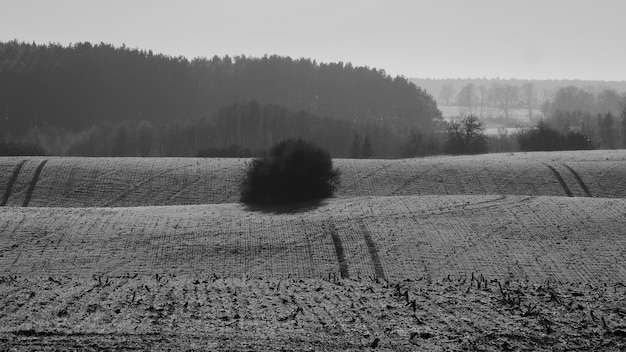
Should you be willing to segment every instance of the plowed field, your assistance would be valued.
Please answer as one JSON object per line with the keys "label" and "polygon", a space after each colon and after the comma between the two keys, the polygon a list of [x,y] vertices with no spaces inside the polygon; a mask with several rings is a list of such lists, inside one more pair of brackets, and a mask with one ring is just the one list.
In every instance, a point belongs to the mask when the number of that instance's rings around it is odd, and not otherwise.
{"label": "plowed field", "polygon": [[[498,154],[467,157],[441,157],[395,160],[335,160],[335,165],[341,172],[341,186],[336,193],[339,198],[366,196],[424,195],[512,195],[626,198],[626,151],[587,151],[573,152]],[[67,207],[119,207],[235,203],[240,199],[238,189],[248,161],[244,159],[142,158],[0,158],[0,189],[6,206]]]}
{"label": "plowed field", "polygon": [[396,280],[426,276],[438,277],[476,272],[492,278],[548,279],[581,282],[613,282],[626,277],[626,200],[586,198],[502,196],[398,196],[354,198],[331,200],[315,209],[299,213],[278,213],[251,211],[238,204],[156,207],[114,208],[38,208],[6,207],[1,209],[0,226],[3,230],[3,239],[0,249],[0,266],[6,274],[47,276],[58,275],[90,277],[95,274],[114,276],[138,273],[148,275],[161,274],[216,275],[232,277],[285,277],[322,278],[332,271],[351,278],[375,276]]}
{"label": "plowed field", "polygon": [[626,350],[626,151],[595,151],[591,152],[510,154],[395,160],[335,160],[335,165],[343,172],[336,198],[295,208],[252,209],[236,202],[247,159],[0,158],[0,350],[132,349],[237,350],[529,350]]}

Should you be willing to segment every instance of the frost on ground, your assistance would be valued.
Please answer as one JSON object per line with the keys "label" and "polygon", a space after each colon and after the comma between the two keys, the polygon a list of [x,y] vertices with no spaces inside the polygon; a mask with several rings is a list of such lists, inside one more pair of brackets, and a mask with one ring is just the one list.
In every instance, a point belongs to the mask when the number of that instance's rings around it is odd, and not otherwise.
{"label": "frost on ground", "polygon": [[[341,172],[340,184],[335,195],[341,198],[365,196],[458,195],[509,195],[626,198],[626,150],[605,151],[542,152],[480,155],[476,156],[444,156],[397,160],[370,160],[336,159],[333,163]],[[247,159],[165,158],[128,158],[0,157],[0,202],[7,206],[56,207],[119,207],[235,203],[240,199],[239,187],[246,169]]]}
{"label": "frost on ground", "polygon": [[234,279],[211,277],[164,277],[156,276],[98,277],[77,280],[65,277],[1,277],[0,282],[0,345],[9,350],[109,349],[246,350],[357,350],[369,349],[402,351],[415,350],[482,350],[486,351],[543,350],[620,351],[626,347],[626,286],[619,284],[613,286],[563,283],[491,280],[478,275],[439,278],[420,278],[391,282],[370,278],[359,281],[340,279],[332,275],[323,279]]}
{"label": "frost on ground", "polygon": [[281,277],[316,278],[338,271],[351,278],[377,276],[397,280],[417,276],[441,276],[480,272],[492,278],[548,279],[589,283],[617,282],[626,278],[626,238],[623,231],[626,227],[626,199],[501,196],[396,196],[392,197],[358,197],[346,199],[331,199],[308,211],[291,213],[251,211],[238,204],[118,208],[42,208],[0,207],[0,275],[12,275],[90,277],[94,274],[116,276],[132,273],[150,275],[167,273],[179,275],[217,275],[227,277]]}

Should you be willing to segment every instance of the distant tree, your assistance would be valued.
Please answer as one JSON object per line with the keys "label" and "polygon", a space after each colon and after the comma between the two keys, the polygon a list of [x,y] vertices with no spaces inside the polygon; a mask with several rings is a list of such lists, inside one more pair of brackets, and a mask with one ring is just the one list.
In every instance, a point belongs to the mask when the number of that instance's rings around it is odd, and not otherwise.
{"label": "distant tree", "polygon": [[521,151],[554,151],[562,149],[562,138],[558,131],[552,128],[544,122],[540,121],[537,126],[524,132],[518,134],[518,139]]}
{"label": "distant tree", "polygon": [[[625,105],[621,113],[620,118],[620,125],[622,148],[626,148],[626,105]],[[626,103],[626,96],[624,100]]]}
{"label": "distant tree", "polygon": [[16,142],[0,142],[0,156],[44,156],[49,154],[44,148],[36,144]]}
{"label": "distant tree", "polygon": [[553,103],[552,99],[554,95],[552,91],[547,89],[543,89],[542,97],[541,100],[540,109],[543,115],[542,117],[545,119],[547,118],[549,114],[553,111]]}
{"label": "distant tree", "polygon": [[247,204],[260,205],[272,205],[293,203],[325,198],[332,196],[339,181],[339,171],[333,168],[332,161],[329,153],[309,142],[301,140],[289,139],[274,145],[266,156],[262,158],[254,159],[248,168],[241,187],[241,201]]}
{"label": "distant tree", "polygon": [[478,98],[480,110],[479,114],[479,118],[483,118],[484,116],[483,112],[484,110],[485,104],[487,103],[488,99],[487,88],[483,85],[479,85],[478,88],[479,98]]}
{"label": "distant tree", "polygon": [[454,120],[447,123],[447,131],[446,152],[453,154],[477,154],[487,152],[487,141],[482,124],[478,119],[478,118],[472,115],[469,115],[460,119]]}
{"label": "distant tree", "polygon": [[614,149],[616,146],[616,122],[614,117],[612,113],[608,112],[605,115],[598,114],[598,120],[600,139],[600,143],[601,147],[608,149]]}
{"label": "distant tree", "polygon": [[529,120],[532,120],[532,111],[536,103],[537,99],[535,89],[535,85],[529,82],[525,82],[520,88],[521,98],[522,103],[528,112],[528,116]]}
{"label": "distant tree", "polygon": [[[189,120],[204,118],[223,107],[243,101],[256,100],[259,105],[274,104],[289,110],[351,122],[368,123],[374,120],[397,129],[417,127],[425,131],[434,130],[434,120],[442,115],[430,94],[402,76],[392,77],[380,70],[340,63],[319,63],[307,58],[296,59],[275,55],[256,58],[243,56],[188,59],[157,54],[147,51],[103,44],[77,43],[66,47],[56,44],[40,45],[13,41],[0,43],[0,112],[4,119],[0,127],[0,134],[15,136],[22,135],[36,123],[46,123],[75,132],[81,131],[108,120],[113,124],[128,120],[144,120],[155,123],[160,122],[178,123]],[[245,124],[225,125],[240,133],[237,140],[225,141],[223,147],[233,144],[243,145],[242,140],[253,149],[260,148],[263,142],[281,140],[274,136],[256,134],[265,123],[263,113],[252,105],[245,121],[233,115],[232,119]],[[130,154],[153,154],[151,132],[147,131],[144,139]],[[349,141],[335,142],[345,155],[349,150]],[[285,130],[298,128],[296,123],[290,123]],[[197,149],[187,148],[193,154]]]}
{"label": "distant tree", "polygon": [[493,101],[495,105],[499,106],[502,110],[506,119],[510,118],[509,111],[513,106],[517,103],[519,94],[519,87],[508,84],[493,83],[490,90],[490,100]]}
{"label": "distant tree", "polygon": [[603,114],[610,113],[614,116],[618,116],[621,112],[621,97],[619,93],[614,89],[606,87],[600,87],[596,95],[596,105],[597,103],[596,112],[599,114]]}
{"label": "distant tree", "polygon": [[593,94],[575,86],[569,86],[558,89],[554,98],[554,110],[567,111],[578,111],[593,114],[594,112],[595,99]]}
{"label": "distant tree", "polygon": [[561,133],[544,122],[540,121],[537,126],[524,132],[518,133],[518,140],[521,151],[547,151],[570,150],[580,150],[593,149],[591,142],[583,133],[571,131],[565,134]]}
{"label": "distant tree", "polygon": [[450,105],[450,99],[454,96],[455,90],[454,85],[451,83],[446,83],[442,88],[439,95],[439,100],[447,106]]}
{"label": "distant tree", "polygon": [[401,157],[408,158],[419,157],[423,156],[441,154],[444,150],[444,143],[441,131],[434,133],[427,133],[417,130],[411,130],[408,137],[401,150]]}
{"label": "distant tree", "polygon": [[368,159],[372,157],[374,153],[370,140],[369,135],[364,138],[363,144],[360,155],[362,159]]}
{"label": "distant tree", "polygon": [[362,147],[361,146],[362,143],[361,138],[359,134],[355,134],[352,143],[350,154],[350,158],[357,159],[361,158]]}
{"label": "distant tree", "polygon": [[510,134],[506,128],[501,127],[497,129],[497,134],[495,135],[488,136],[488,149],[490,153],[495,153],[514,152],[519,151],[519,145],[515,134]]}
{"label": "distant tree", "polygon": [[458,106],[466,110],[466,115],[474,115],[474,111],[477,103],[477,95],[475,86],[471,83],[466,84],[468,85],[463,86],[457,97],[457,102]]}
{"label": "distant tree", "polygon": [[208,148],[199,150],[196,157],[214,158],[218,157],[235,158],[247,158],[255,156],[250,150],[236,145],[233,145],[227,148]]}

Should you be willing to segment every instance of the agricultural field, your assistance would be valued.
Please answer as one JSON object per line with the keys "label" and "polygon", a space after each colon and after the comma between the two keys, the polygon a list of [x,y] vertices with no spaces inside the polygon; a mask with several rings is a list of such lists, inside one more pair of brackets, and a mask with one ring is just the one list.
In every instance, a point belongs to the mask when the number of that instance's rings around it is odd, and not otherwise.
{"label": "agricultural field", "polygon": [[528,153],[394,160],[334,160],[342,179],[335,198],[288,208],[253,208],[238,203],[238,187],[249,159],[39,158],[0,158],[0,346],[0,350],[129,350],[133,349],[236,350],[530,350],[625,350],[626,342],[626,151],[592,151],[588,152]]}
{"label": "agricultural field", "polygon": [[[337,192],[337,198],[368,196],[451,195],[505,195],[560,196],[610,198],[626,198],[626,153],[622,151],[586,151],[578,152],[491,154],[476,156],[435,157],[395,160],[365,160],[337,159],[334,163],[341,172],[341,185]],[[124,207],[237,203],[239,199],[239,187],[249,159],[146,158],[0,158],[0,205],[12,207]]]}

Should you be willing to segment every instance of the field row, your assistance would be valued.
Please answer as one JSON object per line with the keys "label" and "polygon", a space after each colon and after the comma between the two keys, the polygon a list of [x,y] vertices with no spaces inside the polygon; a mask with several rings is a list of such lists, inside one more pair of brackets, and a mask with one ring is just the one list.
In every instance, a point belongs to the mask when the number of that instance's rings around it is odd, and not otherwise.
{"label": "field row", "polygon": [[479,272],[494,278],[527,278],[531,280],[549,279],[578,282],[617,282],[626,279],[626,200],[586,198],[505,196],[398,196],[394,197],[367,197],[329,200],[313,208],[289,213],[250,210],[238,204],[119,208],[32,208],[10,207],[0,208],[0,275],[62,275],[89,277],[94,274],[119,276],[127,273],[147,275],[162,274],[255,277],[259,276],[320,278],[332,273],[352,278],[379,277],[395,280],[427,276],[438,277]]}
{"label": "field row", "polygon": [[559,285],[549,282],[530,284],[524,282],[492,280],[479,276],[448,277],[438,281],[422,280],[393,283],[373,280],[347,280],[243,279],[225,279],[214,276],[191,278],[165,276],[112,278],[96,276],[80,280],[53,276],[46,278],[0,277],[0,344],[8,348],[53,349],[129,349],[150,346],[155,349],[248,350],[360,350],[373,346],[380,350],[406,351],[411,350],[477,350],[493,351],[525,349],[540,350],[619,350],[626,347],[626,286]]}
{"label": "field row", "polygon": [[[360,160],[340,159],[334,161],[341,173],[341,185],[337,191],[337,197],[412,195],[502,195],[559,196],[611,198],[626,198],[626,151],[592,151],[579,152],[496,154],[465,157],[439,157],[397,160]],[[118,207],[234,203],[239,201],[239,188],[247,163],[246,159],[140,158],[6,158],[0,158],[0,194],[3,206],[60,207]]]}

